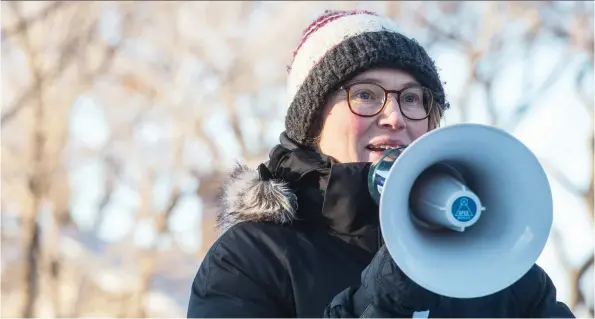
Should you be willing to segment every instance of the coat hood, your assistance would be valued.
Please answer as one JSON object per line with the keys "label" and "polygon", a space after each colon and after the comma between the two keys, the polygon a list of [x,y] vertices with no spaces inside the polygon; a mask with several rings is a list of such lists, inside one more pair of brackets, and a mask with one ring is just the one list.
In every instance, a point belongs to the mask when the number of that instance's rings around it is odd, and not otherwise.
{"label": "coat hood", "polygon": [[297,197],[289,187],[288,183],[281,179],[263,178],[259,170],[268,169],[261,164],[258,169],[252,169],[244,165],[239,165],[231,172],[227,181],[223,186],[221,199],[220,201],[221,209],[217,217],[218,227],[222,232],[234,225],[243,221],[255,221],[272,222],[282,224],[289,223],[295,219],[297,210]]}
{"label": "coat hood", "polygon": [[236,224],[245,221],[271,222],[281,224],[287,224],[292,222],[297,218],[298,200],[296,193],[297,184],[303,176],[321,169],[330,167],[330,158],[323,157],[314,151],[300,148],[298,144],[288,138],[283,132],[280,137],[280,143],[269,152],[269,161],[260,165],[255,169],[239,164],[233,169],[222,189],[220,197],[220,209],[217,216],[218,227],[221,233]]}
{"label": "coat hood", "polygon": [[220,200],[220,210],[218,214],[218,228],[222,233],[234,225],[245,221],[270,222],[278,224],[305,223],[311,227],[320,227],[336,236],[370,250],[378,249],[379,224],[378,207],[368,192],[367,177],[371,163],[338,163],[334,160],[313,150],[297,146],[283,133],[280,140],[282,142],[271,150],[268,161],[253,169],[240,164],[233,170],[223,188]]}

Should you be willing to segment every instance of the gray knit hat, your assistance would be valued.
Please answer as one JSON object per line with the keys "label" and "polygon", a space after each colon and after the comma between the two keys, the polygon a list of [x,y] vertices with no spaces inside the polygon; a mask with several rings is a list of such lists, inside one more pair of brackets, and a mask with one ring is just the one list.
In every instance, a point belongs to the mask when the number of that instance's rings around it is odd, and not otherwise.
{"label": "gray knit hat", "polygon": [[342,84],[363,71],[378,67],[390,67],[404,70],[412,74],[420,83],[433,91],[436,101],[443,111],[450,106],[445,100],[443,87],[433,61],[416,41],[399,33],[399,28],[392,20],[369,11],[361,10],[352,11],[327,11],[308,26],[294,54],[289,73],[287,88],[289,99],[289,107],[285,121],[286,134],[296,142],[307,147],[315,147],[315,140],[322,128],[322,112],[328,96]]}

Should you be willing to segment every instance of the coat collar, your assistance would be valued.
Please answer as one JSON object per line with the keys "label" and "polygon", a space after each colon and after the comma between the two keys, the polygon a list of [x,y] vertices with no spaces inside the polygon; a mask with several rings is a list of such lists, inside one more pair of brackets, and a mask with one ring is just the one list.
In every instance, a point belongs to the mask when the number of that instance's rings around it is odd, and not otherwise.
{"label": "coat collar", "polygon": [[237,167],[232,173],[228,181],[224,186],[221,202],[222,209],[218,216],[219,226],[223,231],[242,221],[257,221],[284,224],[298,222],[315,227],[321,227],[333,235],[374,253],[378,249],[379,233],[379,224],[378,207],[369,195],[367,187],[367,177],[371,163],[338,163],[330,157],[321,154],[317,151],[301,147],[282,134],[280,140],[280,144],[274,147],[269,154],[269,161],[260,165],[256,170],[243,166]]}

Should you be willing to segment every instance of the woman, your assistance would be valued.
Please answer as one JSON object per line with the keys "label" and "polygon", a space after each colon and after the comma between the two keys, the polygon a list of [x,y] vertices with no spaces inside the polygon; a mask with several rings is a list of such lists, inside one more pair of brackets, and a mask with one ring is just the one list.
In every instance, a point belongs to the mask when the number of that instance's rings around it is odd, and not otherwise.
{"label": "woman", "polygon": [[188,312],[189,317],[410,317],[416,312],[428,310],[431,317],[574,317],[567,306],[556,301],[556,288],[542,269],[536,266],[514,285],[493,295],[472,299],[454,299],[436,295],[415,284],[400,271],[384,247],[379,229],[378,207],[367,192],[367,175],[371,163],[377,160],[385,149],[408,144],[437,126],[442,114],[448,107],[435,65],[423,48],[414,41],[398,33],[398,28],[390,20],[367,11],[328,11],[307,28],[294,56],[288,82],[288,91],[291,101],[286,118],[286,130],[281,135],[279,144],[271,150],[268,161],[254,170],[247,167],[236,168],[225,187],[219,221],[223,233],[213,245],[202,263],[192,286]]}

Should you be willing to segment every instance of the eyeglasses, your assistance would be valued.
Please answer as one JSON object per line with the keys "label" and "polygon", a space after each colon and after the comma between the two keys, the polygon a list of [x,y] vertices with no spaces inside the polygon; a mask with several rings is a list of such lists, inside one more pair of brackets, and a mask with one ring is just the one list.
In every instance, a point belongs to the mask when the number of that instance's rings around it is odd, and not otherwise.
{"label": "eyeglasses", "polygon": [[382,86],[372,83],[357,83],[346,87],[339,87],[347,92],[347,99],[349,107],[352,113],[364,117],[371,117],[380,113],[384,108],[388,99],[388,94],[392,93],[396,94],[397,100],[402,115],[411,120],[422,120],[427,118],[431,113],[434,107],[434,101],[433,94],[431,90],[422,86],[417,85],[405,87],[401,90],[385,90]]}

